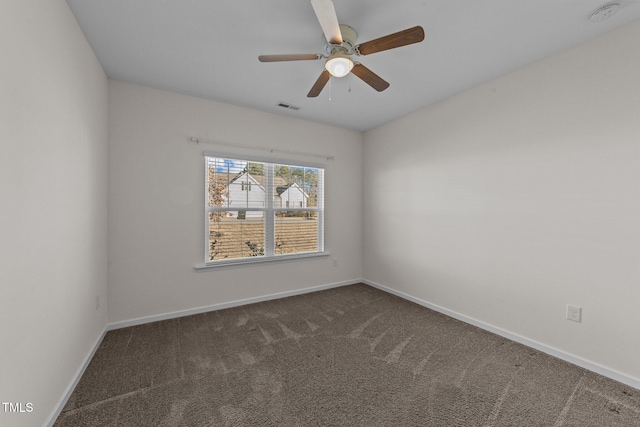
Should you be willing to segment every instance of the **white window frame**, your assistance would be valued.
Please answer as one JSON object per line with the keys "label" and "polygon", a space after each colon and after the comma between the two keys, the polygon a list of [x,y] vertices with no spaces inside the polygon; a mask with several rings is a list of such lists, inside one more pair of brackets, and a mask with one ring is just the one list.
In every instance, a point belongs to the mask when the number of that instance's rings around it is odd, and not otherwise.
{"label": "white window frame", "polygon": [[[204,152],[205,175],[204,184],[205,225],[204,230],[205,243],[204,248],[204,264],[195,266],[196,271],[220,267],[241,266],[277,261],[286,261],[319,257],[325,257],[331,254],[324,249],[324,176],[325,166],[317,164],[292,160],[268,159],[252,156],[243,156]],[[216,211],[231,211],[230,207],[217,207],[209,206],[208,181],[208,159],[213,157],[238,161],[263,163],[265,167],[265,176],[266,204],[264,208],[247,207],[240,210],[264,212],[265,226],[264,256],[260,256],[213,260],[209,260],[210,241],[209,224],[209,213]],[[281,166],[313,168],[318,170],[318,206],[314,208],[286,208],[274,206],[275,195],[273,181],[275,165]],[[317,237],[317,251],[285,254],[275,254],[275,212],[286,211],[315,211],[317,215],[318,226]]]}

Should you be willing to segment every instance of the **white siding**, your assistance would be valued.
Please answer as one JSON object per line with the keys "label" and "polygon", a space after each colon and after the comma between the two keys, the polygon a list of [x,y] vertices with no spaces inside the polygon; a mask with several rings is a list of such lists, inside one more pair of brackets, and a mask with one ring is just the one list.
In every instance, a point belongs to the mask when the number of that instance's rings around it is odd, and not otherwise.
{"label": "white siding", "polygon": [[[238,211],[247,208],[265,208],[266,196],[265,190],[250,174],[244,173],[232,182],[229,187],[228,206],[231,209],[238,209],[230,212],[230,216],[237,217]],[[246,217],[262,217],[263,213],[254,211],[246,211]]]}
{"label": "white siding", "polygon": [[289,208],[307,208],[307,197],[303,190],[299,187],[297,183],[294,183],[288,188],[280,194],[281,204],[280,206],[284,209]]}

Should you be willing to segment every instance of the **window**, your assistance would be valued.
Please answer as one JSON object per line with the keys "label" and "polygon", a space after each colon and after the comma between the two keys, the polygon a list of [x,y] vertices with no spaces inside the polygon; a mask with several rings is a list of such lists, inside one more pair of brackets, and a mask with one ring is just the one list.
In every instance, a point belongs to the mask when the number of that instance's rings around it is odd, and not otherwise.
{"label": "window", "polygon": [[323,253],[323,187],[324,169],[320,167],[303,166],[206,156],[206,244],[205,265],[209,266],[317,255]]}

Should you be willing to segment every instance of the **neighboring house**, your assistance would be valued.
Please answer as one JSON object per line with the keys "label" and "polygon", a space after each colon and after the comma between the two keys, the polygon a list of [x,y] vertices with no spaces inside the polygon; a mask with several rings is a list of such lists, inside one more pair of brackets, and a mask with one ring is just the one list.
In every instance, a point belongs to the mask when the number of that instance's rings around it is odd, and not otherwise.
{"label": "neighboring house", "polygon": [[[265,189],[260,182],[249,173],[244,172],[237,176],[229,183],[228,196],[223,198],[228,199],[228,208],[236,208],[242,212],[244,208],[265,208]],[[247,217],[262,217],[262,212],[258,211],[245,211],[244,215]],[[238,217],[238,211],[231,211],[228,216]]]}
{"label": "neighboring house", "polygon": [[[240,218],[262,217],[262,212],[258,211],[246,211],[242,208],[265,208],[266,192],[264,185],[264,176],[256,175],[252,175],[247,172],[243,172],[237,176],[229,183],[228,196],[228,202],[227,206],[232,209],[238,209],[229,212],[229,216],[237,218],[240,211]],[[284,178],[278,176],[274,176],[274,186],[276,187],[274,195],[274,208],[278,209],[297,208],[306,208],[309,196],[297,183],[288,184]]]}
{"label": "neighboring house", "polygon": [[307,206],[308,194],[296,183],[276,187],[276,194],[274,202],[274,206],[277,208],[306,208]]}

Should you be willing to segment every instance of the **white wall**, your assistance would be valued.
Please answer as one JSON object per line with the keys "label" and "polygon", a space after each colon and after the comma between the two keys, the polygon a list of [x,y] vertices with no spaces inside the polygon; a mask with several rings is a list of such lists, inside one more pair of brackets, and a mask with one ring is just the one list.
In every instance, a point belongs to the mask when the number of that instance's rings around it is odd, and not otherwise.
{"label": "white wall", "polygon": [[[362,134],[354,132],[243,108],[110,80],[109,139],[109,322],[120,322],[196,308],[361,278],[362,236],[361,220],[362,210]],[[271,156],[269,152],[187,143],[187,138],[192,135],[226,143],[334,155],[335,161],[326,161],[326,223],[325,246],[332,257],[196,272],[193,266],[204,263],[204,168],[203,151],[220,150],[229,154]],[[285,159],[321,162],[325,160],[301,156],[277,155]],[[331,265],[334,257],[338,258],[338,267]]]}
{"label": "white wall", "polygon": [[[477,321],[620,374],[640,388],[640,92],[640,21],[375,129],[364,135],[364,276],[368,280]],[[583,322],[579,324],[564,319],[567,302],[583,307]]]}
{"label": "white wall", "polygon": [[[107,117],[108,87],[106,77],[64,0],[5,0],[0,3],[0,51],[3,55],[0,70],[0,191],[2,197],[0,216],[0,322],[2,329],[0,344],[0,402],[32,403],[33,413],[9,414],[0,405],[0,426],[39,426],[47,420],[106,326],[107,246]],[[96,311],[96,296],[102,297],[102,307]]]}

